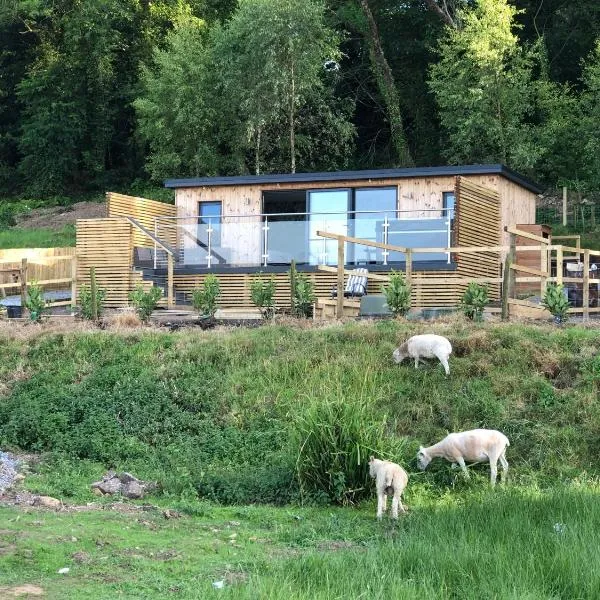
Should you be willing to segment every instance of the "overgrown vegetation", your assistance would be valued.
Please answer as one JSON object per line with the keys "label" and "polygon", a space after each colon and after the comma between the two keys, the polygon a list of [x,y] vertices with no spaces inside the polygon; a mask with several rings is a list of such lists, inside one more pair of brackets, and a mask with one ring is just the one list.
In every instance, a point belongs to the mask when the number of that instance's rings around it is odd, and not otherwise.
{"label": "overgrown vegetation", "polygon": [[396,271],[392,269],[389,277],[389,281],[387,285],[382,285],[382,291],[386,298],[386,302],[388,307],[394,316],[401,316],[406,314],[410,308],[411,302],[410,287],[403,272]]}
{"label": "overgrown vegetation", "polygon": [[58,230],[46,228],[28,229],[16,227],[2,230],[0,227],[0,248],[34,248],[57,247],[71,247],[75,246],[76,240],[76,234],[74,225],[68,225]]}
{"label": "overgrown vegetation", "polygon": [[97,286],[95,293],[95,298],[93,297],[91,287],[86,284],[82,284],[79,288],[78,292],[78,296],[80,307],[80,314],[82,318],[90,320],[101,317],[103,311],[105,298],[106,298],[106,290]]}
{"label": "overgrown vegetation", "polygon": [[276,287],[274,277],[264,277],[260,274],[253,278],[250,285],[251,296],[251,300],[254,305],[259,308],[264,319],[272,319],[274,312],[274,299]]}
{"label": "overgrown vegetation", "polygon": [[199,316],[206,315],[213,319],[217,309],[218,299],[221,293],[219,280],[214,274],[210,274],[205,277],[201,287],[193,289],[192,294],[192,305],[197,312]]}
{"label": "overgrown vegetation", "polygon": [[[474,331],[468,323],[436,324],[436,333],[448,336],[454,347],[451,378],[446,378],[436,364],[418,370],[393,364],[391,354],[398,341],[423,331],[423,325],[391,320],[314,329],[294,328],[271,324],[255,329],[230,332],[168,333],[161,332],[42,334],[19,340],[14,328],[1,329],[0,360],[0,448],[49,453],[46,462],[27,484],[35,492],[90,502],[89,484],[110,467],[131,471],[143,479],[158,480],[164,497],[176,499],[206,498],[226,503],[350,501],[365,494],[364,486],[363,453],[371,450],[401,462],[414,474],[413,458],[419,444],[433,443],[450,431],[480,427],[499,428],[510,437],[511,484],[545,487],[559,481],[590,481],[600,475],[595,457],[600,451],[600,409],[597,402],[600,385],[600,346],[596,329],[562,328],[486,324]],[[449,487],[473,489],[488,482],[487,467],[475,467],[471,483],[440,460],[427,473],[413,476],[410,487],[416,493],[441,493]]]}
{"label": "overgrown vegetation", "polygon": [[149,320],[163,294],[162,290],[156,286],[152,286],[146,291],[140,283],[129,295],[129,299],[141,321],[145,323]]}

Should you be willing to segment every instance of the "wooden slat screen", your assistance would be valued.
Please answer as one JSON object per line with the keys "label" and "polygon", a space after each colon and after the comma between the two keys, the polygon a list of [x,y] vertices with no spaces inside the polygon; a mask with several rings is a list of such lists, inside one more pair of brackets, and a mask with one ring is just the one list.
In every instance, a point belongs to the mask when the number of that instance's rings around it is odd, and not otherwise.
{"label": "wooden slat screen", "polygon": [[[463,177],[456,177],[455,191],[456,203],[454,233],[457,246],[495,246],[501,244],[501,200],[498,192],[483,186],[475,184]],[[500,277],[501,256],[496,252],[480,252],[475,254],[459,254],[456,258],[458,266],[457,274],[462,277]],[[488,286],[490,299],[498,300],[500,296],[500,284],[491,284]],[[467,285],[462,283],[459,287],[459,296]]]}

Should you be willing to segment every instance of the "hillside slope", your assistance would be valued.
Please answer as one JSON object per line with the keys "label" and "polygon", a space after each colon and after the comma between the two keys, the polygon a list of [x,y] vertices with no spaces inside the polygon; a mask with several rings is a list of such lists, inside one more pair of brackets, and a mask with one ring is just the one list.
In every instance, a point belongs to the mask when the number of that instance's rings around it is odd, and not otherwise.
{"label": "hillside slope", "polygon": [[[414,454],[419,444],[431,444],[450,431],[480,427],[499,428],[509,436],[512,481],[545,485],[560,480],[584,480],[600,474],[597,457],[600,453],[600,339],[597,329],[494,324],[477,326],[459,321],[415,324],[385,321],[324,327],[271,325],[249,330],[167,333],[151,329],[122,333],[104,331],[36,333],[24,338],[8,328],[0,330],[0,448],[48,453],[38,476],[30,480],[41,492],[90,498],[87,485],[109,467],[123,468],[144,479],[158,479],[165,494],[192,497],[198,495],[223,502],[285,502],[300,498],[296,473],[299,448],[308,438],[331,433],[331,453],[341,444],[353,445],[352,436],[366,436],[360,443],[415,470]],[[416,371],[408,362],[395,366],[390,355],[399,340],[426,330],[448,335],[454,346],[449,379],[435,362]],[[413,484],[433,488],[463,481],[442,462],[423,475],[414,475]],[[328,470],[332,488],[351,484],[344,467],[327,457],[323,469]],[[327,492],[332,501],[346,496]],[[485,478],[486,468],[475,469]]]}

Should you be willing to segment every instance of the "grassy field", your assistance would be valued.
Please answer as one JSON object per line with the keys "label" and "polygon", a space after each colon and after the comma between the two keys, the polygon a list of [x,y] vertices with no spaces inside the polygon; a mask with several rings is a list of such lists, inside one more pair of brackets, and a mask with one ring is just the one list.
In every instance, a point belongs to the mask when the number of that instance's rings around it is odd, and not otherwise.
{"label": "grassy field", "polygon": [[[41,587],[51,599],[174,598],[307,599],[362,598],[469,599],[492,598],[534,599],[561,598],[597,599],[600,586],[600,549],[596,541],[600,522],[598,489],[570,487],[544,492],[507,487],[494,492],[478,489],[460,493],[447,493],[429,501],[409,496],[411,512],[396,525],[386,520],[376,523],[373,503],[360,509],[332,508],[221,507],[199,502],[194,514],[166,520],[160,511],[121,514],[114,511],[62,512],[21,511],[0,508],[0,593],[23,583]],[[214,589],[212,583],[224,581],[223,589]],[[71,569],[65,576],[57,573],[64,567]]]}
{"label": "grassy field", "polygon": [[40,228],[35,229],[14,227],[2,230],[0,230],[0,248],[39,248],[56,247],[75,246],[75,225],[66,225],[62,229]]}
{"label": "grassy field", "polygon": [[[274,324],[254,329],[167,332],[151,328],[125,332],[85,329],[72,333],[58,326],[0,327],[0,448],[42,453],[43,458],[24,482],[25,491],[54,496],[69,505],[108,501],[92,495],[89,485],[111,467],[159,482],[159,492],[147,501],[182,512],[181,519],[165,519],[159,511],[117,513],[109,510],[49,512],[36,509],[0,508],[0,589],[27,583],[42,586],[49,598],[126,598],[205,597],[310,599],[359,598],[597,598],[600,581],[598,457],[600,449],[600,337],[594,328],[467,323],[455,318],[444,322],[413,323],[388,321],[319,327]],[[439,460],[425,473],[417,472],[414,457],[419,444],[431,444],[450,431],[482,426],[500,429],[511,438],[509,486],[488,490],[488,468],[473,467],[471,481]],[[411,512],[396,524],[376,522],[372,482],[367,478],[364,459],[370,452],[399,461],[412,476],[405,497]],[[393,364],[391,353],[398,340],[428,330],[449,336],[454,346],[449,379],[435,362],[420,369]],[[226,587],[214,591],[212,582],[222,580]],[[62,566],[72,569],[66,576],[56,573]]]}

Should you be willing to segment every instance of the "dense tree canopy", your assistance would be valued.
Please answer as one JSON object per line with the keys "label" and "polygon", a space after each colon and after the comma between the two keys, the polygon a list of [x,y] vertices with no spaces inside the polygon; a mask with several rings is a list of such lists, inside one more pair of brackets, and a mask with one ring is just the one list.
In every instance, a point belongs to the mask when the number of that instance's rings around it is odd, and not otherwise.
{"label": "dense tree canopy", "polygon": [[0,192],[1,196],[69,194],[167,177],[482,162],[502,162],[551,186],[570,182],[587,191],[600,189],[600,3],[593,0],[311,0],[17,0],[0,3]]}

